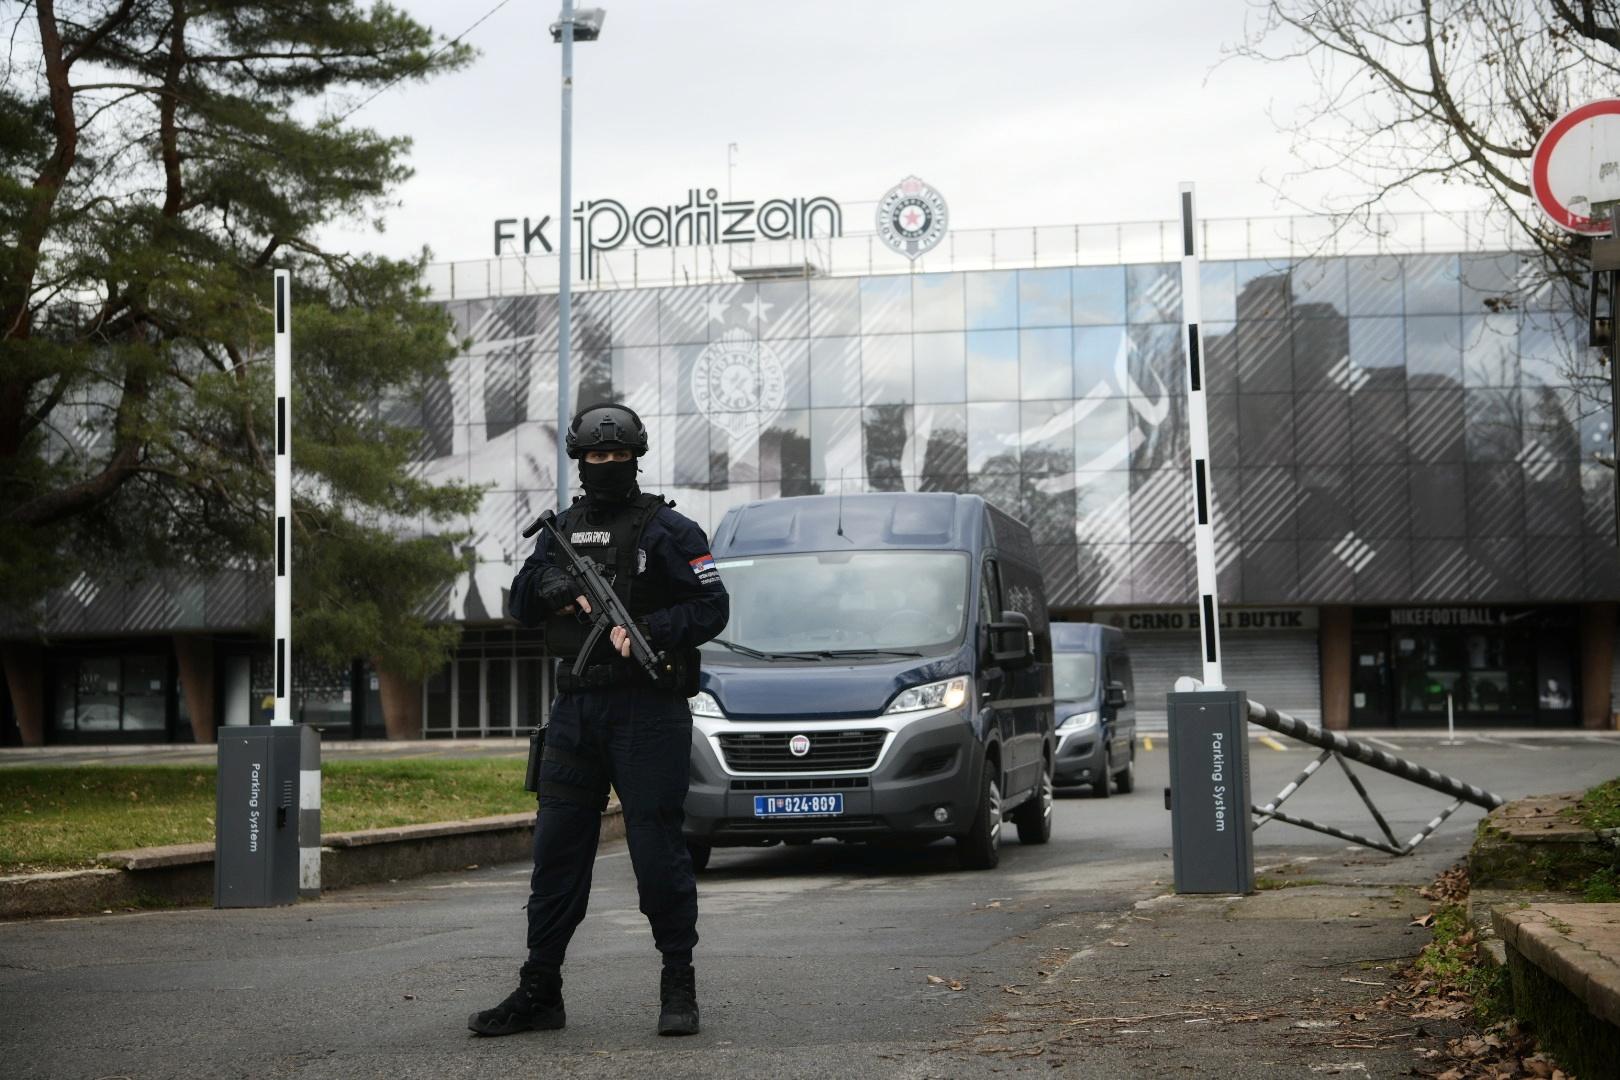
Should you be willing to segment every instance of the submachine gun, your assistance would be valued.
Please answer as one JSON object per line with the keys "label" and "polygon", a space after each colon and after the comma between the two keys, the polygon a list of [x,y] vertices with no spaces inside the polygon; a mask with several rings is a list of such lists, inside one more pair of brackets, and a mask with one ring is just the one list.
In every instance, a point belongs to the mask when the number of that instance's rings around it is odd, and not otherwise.
{"label": "submachine gun", "polygon": [[665,681],[674,674],[674,664],[661,652],[655,650],[635,622],[626,606],[603,576],[594,561],[579,555],[555,524],[555,513],[547,510],[521,534],[526,539],[543,527],[549,532],[553,542],[569,564],[569,570],[590,605],[590,614],[578,613],[575,617],[591,623],[591,628],[571,671],[577,677],[583,675],[589,658],[602,638],[615,626],[622,626],[629,637],[631,648],[630,656],[655,683]]}
{"label": "submachine gun", "polygon": [[[569,571],[590,607],[590,613],[578,612],[575,617],[592,625],[571,669],[575,677],[583,676],[590,657],[603,637],[615,626],[622,626],[628,635],[631,649],[630,657],[654,683],[662,683],[674,677],[675,665],[667,655],[653,648],[622,601],[601,573],[595,562],[580,555],[555,524],[555,512],[547,510],[522,532],[526,540],[544,527],[568,565]],[[525,787],[531,791],[538,791],[538,771],[544,743],[544,726],[538,726],[532,731],[529,764]]]}

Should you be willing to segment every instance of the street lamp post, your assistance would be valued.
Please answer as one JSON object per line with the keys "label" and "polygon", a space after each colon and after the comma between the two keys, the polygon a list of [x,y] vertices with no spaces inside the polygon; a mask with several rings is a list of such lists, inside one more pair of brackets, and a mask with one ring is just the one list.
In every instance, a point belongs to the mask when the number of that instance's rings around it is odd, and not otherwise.
{"label": "street lamp post", "polygon": [[573,46],[576,41],[592,41],[598,38],[605,13],[600,7],[575,11],[573,0],[563,0],[560,18],[549,28],[554,40],[562,45],[561,123],[560,244],[558,383],[556,458],[558,508],[566,507],[568,499],[568,461],[565,439],[572,413],[569,395],[571,347],[571,153],[573,70]]}

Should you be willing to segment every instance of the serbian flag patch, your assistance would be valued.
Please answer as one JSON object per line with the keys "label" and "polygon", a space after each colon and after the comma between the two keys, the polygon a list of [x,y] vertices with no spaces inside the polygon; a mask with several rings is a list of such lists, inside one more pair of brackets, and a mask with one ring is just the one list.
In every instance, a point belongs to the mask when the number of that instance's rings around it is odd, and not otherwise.
{"label": "serbian flag patch", "polygon": [[706,554],[690,560],[689,564],[700,583],[706,585],[718,582],[719,577],[715,562],[711,554]]}

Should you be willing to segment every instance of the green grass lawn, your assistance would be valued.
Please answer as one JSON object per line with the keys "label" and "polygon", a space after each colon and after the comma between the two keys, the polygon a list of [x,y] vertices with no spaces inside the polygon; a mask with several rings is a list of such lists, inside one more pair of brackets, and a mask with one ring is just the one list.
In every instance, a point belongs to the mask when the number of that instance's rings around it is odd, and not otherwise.
{"label": "green grass lawn", "polygon": [[[213,766],[135,766],[9,767],[0,769],[0,873],[92,866],[101,852],[170,844],[211,841],[214,837],[215,773]],[[523,790],[524,758],[472,760],[338,761],[323,765],[322,826],[328,832],[469,818],[534,810],[534,796]]]}

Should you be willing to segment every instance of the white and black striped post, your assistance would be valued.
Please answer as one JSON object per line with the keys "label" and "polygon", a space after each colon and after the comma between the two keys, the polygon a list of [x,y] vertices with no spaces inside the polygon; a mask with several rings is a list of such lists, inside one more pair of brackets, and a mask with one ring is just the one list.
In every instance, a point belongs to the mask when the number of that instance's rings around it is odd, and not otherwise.
{"label": "white and black striped post", "polygon": [[291,725],[293,721],[289,698],[291,671],[292,594],[291,585],[292,558],[290,528],[292,509],[291,397],[292,377],[290,271],[277,269],[274,274],[274,382],[276,409],[275,491],[274,674],[275,683],[272,725]]}
{"label": "white and black striped post", "polygon": [[1172,692],[1167,695],[1171,787],[1165,792],[1171,819],[1174,889],[1179,893],[1245,894],[1254,888],[1254,859],[1248,819],[1249,797],[1246,694],[1225,688],[1222,673],[1213,518],[1213,497],[1206,398],[1207,376],[1202,340],[1199,247],[1193,183],[1180,185],[1182,244],[1181,274],[1195,546],[1203,685],[1199,692]]}
{"label": "white and black striped post", "polygon": [[1211,690],[1224,689],[1219,636],[1219,608],[1213,522],[1213,491],[1210,460],[1203,345],[1201,326],[1200,259],[1194,201],[1194,185],[1189,182],[1180,184],[1180,206],[1183,248],[1181,263],[1182,302],[1188,395],[1188,415],[1194,507],[1194,536],[1204,688]]}
{"label": "white and black striped post", "polygon": [[[275,726],[291,726],[295,722],[291,705],[292,657],[292,419],[291,272],[275,270],[274,325],[274,377],[276,404],[275,519],[274,710],[271,723]],[[300,731],[298,802],[297,812],[299,847],[298,895],[317,898],[321,892],[321,778],[319,740],[313,728]]]}

